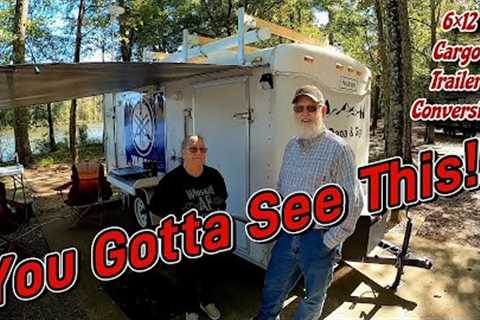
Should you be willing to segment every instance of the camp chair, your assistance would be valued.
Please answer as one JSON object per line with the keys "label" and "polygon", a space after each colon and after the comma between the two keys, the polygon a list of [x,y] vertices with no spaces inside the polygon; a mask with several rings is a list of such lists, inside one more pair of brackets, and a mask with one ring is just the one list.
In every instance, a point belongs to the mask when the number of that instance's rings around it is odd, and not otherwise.
{"label": "camp chair", "polygon": [[[54,188],[61,196],[65,204],[71,211],[73,219],[70,229],[76,227],[83,217],[96,211],[99,213],[100,221],[101,226],[103,223],[103,208],[105,203],[110,201],[112,194],[112,190],[104,175],[104,168],[102,164],[95,161],[83,161],[76,165],[72,165],[72,173],[70,181],[58,187]],[[68,194],[63,193],[69,188]]]}
{"label": "camp chair", "polygon": [[6,196],[6,189],[4,184],[0,182],[0,243],[9,245],[7,251],[10,251],[15,245],[19,245],[15,241],[19,233],[20,235],[28,224],[31,214],[31,208],[29,208],[24,204],[12,200],[8,200]]}

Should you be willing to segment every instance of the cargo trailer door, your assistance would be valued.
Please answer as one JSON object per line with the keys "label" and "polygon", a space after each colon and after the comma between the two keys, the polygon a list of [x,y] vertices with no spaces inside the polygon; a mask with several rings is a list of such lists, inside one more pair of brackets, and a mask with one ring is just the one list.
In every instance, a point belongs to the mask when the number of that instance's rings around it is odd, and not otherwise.
{"label": "cargo trailer door", "polygon": [[[233,216],[245,221],[245,205],[249,191],[249,134],[249,105],[247,77],[219,80],[195,85],[193,95],[193,129],[195,133],[201,135],[205,138],[208,149],[207,158],[207,165],[217,169],[224,177],[229,196],[227,202],[227,212]],[[235,253],[248,258],[250,247],[245,234],[245,223],[236,219],[236,249]]]}

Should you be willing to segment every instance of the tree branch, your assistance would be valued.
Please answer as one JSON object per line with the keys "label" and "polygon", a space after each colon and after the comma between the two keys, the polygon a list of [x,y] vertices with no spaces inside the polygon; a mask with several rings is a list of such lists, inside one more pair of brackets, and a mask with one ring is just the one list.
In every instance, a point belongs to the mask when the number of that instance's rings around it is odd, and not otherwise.
{"label": "tree branch", "polygon": [[416,52],[423,56],[427,61],[428,63],[431,59],[431,56],[428,54],[424,52],[419,50],[414,46],[412,46],[415,51]]}
{"label": "tree branch", "polygon": [[432,26],[430,24],[423,21],[415,18],[413,17],[409,17],[409,20],[417,22],[429,28]]}

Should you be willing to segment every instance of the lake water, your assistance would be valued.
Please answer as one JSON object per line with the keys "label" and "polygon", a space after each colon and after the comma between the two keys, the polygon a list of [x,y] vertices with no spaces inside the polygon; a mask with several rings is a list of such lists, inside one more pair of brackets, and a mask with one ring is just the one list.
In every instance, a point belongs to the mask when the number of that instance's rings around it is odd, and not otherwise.
{"label": "lake water", "polygon": [[[0,161],[8,161],[13,159],[13,155],[15,151],[15,142],[13,130],[9,130],[0,132]],[[40,146],[41,142],[48,141],[48,128],[35,128],[29,132],[32,151],[34,153],[38,153],[41,151]],[[103,129],[103,123],[95,123],[91,124],[87,124],[88,130],[88,139],[100,142],[102,141]],[[57,143],[68,139],[68,127],[61,127],[59,128],[55,127],[55,139]],[[77,127],[77,133],[78,131],[78,126]]]}

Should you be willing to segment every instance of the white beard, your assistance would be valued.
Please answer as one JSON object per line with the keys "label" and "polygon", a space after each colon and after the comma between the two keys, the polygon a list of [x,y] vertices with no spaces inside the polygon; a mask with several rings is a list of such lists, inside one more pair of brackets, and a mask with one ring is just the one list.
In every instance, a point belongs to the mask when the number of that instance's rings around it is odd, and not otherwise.
{"label": "white beard", "polygon": [[296,123],[298,137],[302,139],[308,139],[306,140],[312,139],[318,136],[324,132],[326,128],[325,127],[323,120],[319,119],[318,118],[315,122],[310,125],[307,125],[297,120],[295,121]]}

